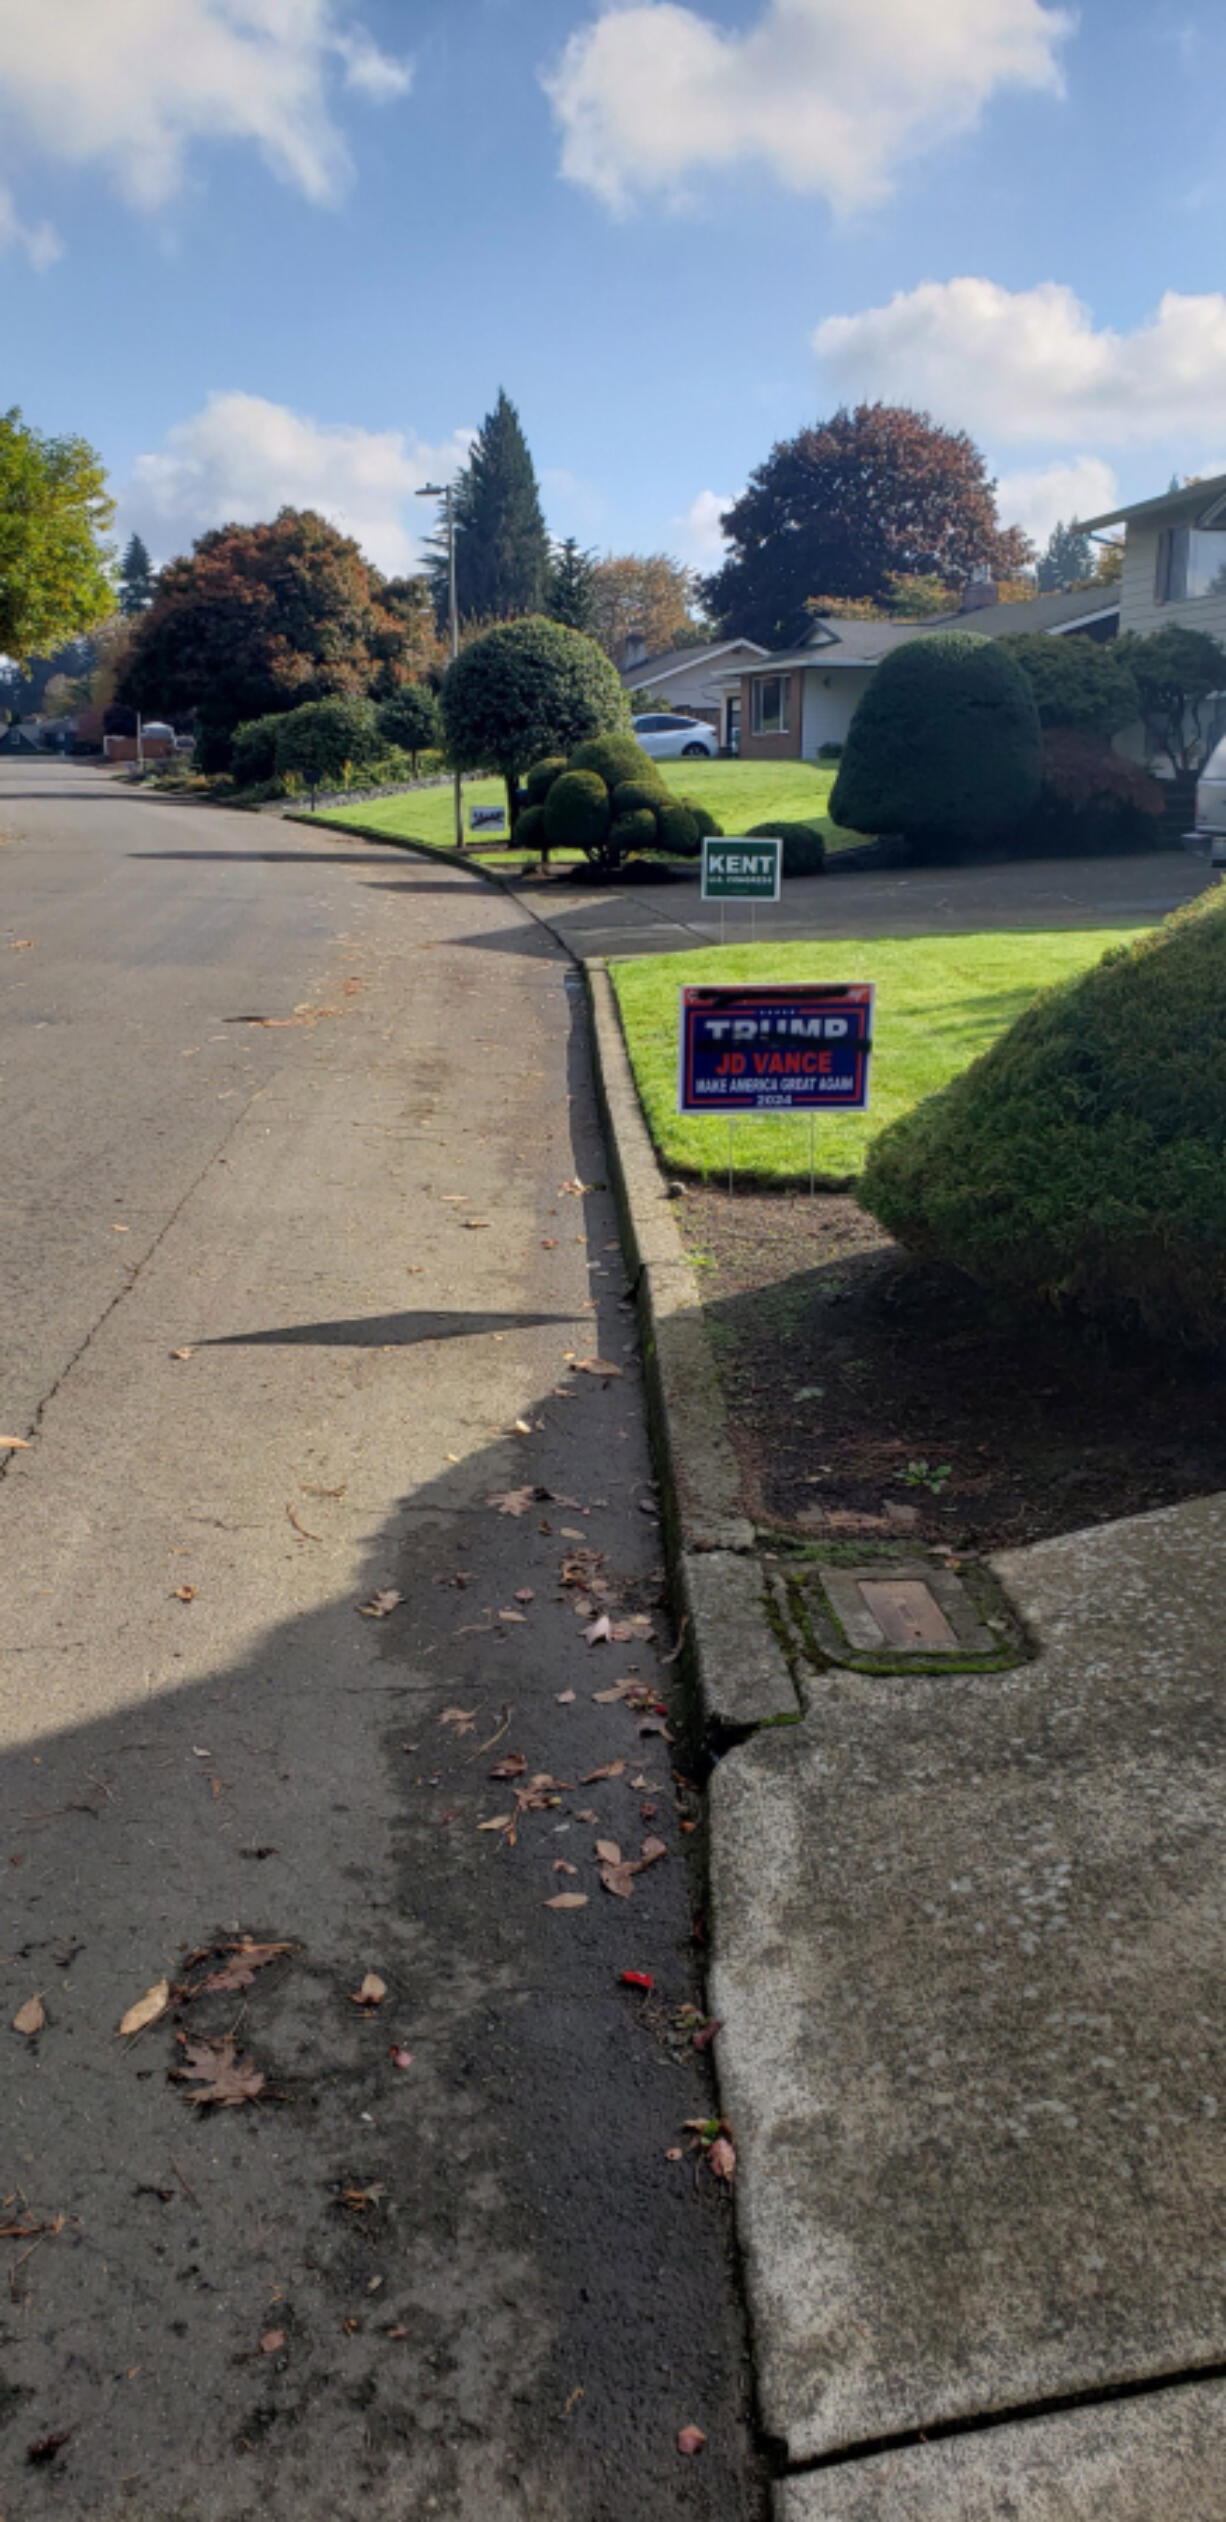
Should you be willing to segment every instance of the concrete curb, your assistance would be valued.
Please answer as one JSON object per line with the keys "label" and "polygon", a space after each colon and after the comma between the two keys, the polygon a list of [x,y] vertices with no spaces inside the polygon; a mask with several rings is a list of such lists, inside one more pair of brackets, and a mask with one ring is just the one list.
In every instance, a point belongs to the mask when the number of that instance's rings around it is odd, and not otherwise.
{"label": "concrete curb", "polygon": [[718,1749],[764,1724],[794,1721],[802,1714],[798,1694],[773,1626],[752,1525],[739,1508],[739,1467],[727,1433],[723,1398],[698,1288],[642,1116],[612,984],[605,964],[595,961],[583,965],[590,1003],[597,1096],[605,1126],[614,1189],[639,1317],[653,1444],[665,1494],[665,1536],[687,1658],[709,1735]]}

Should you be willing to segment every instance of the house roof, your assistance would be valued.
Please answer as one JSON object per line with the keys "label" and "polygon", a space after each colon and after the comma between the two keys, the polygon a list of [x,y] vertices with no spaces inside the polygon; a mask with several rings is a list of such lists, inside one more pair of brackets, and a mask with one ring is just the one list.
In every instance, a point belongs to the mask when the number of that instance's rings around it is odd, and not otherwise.
{"label": "house roof", "polygon": [[[871,666],[897,647],[917,637],[966,630],[988,637],[1002,637],[1025,631],[1061,633],[1109,618],[1119,612],[1119,594],[1113,589],[1080,588],[1055,592],[1030,599],[987,606],[960,613],[902,621],[865,621],[836,616],[817,616],[814,635],[804,645],[782,653],[761,652],[762,663],[743,669],[753,675],[810,666],[824,671]],[[740,678],[735,672],[726,672],[715,678],[724,684]]]}
{"label": "house roof", "polygon": [[626,688],[634,689],[649,682],[660,683],[676,673],[712,662],[733,652],[749,652],[756,656],[764,656],[768,653],[761,645],[746,638],[737,638],[681,650],[670,649],[619,670]]}
{"label": "house roof", "polygon": [[1200,481],[1187,483],[1148,500],[1108,511],[1088,520],[1078,520],[1079,530],[1090,533],[1109,524],[1147,521],[1167,512],[1190,508],[1196,511],[1213,507],[1226,499],[1226,472]]}

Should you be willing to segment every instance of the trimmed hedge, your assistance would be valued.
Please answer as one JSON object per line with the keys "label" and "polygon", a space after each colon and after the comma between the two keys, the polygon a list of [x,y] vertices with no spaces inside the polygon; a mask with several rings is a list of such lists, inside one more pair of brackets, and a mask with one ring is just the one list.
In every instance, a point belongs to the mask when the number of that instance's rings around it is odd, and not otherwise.
{"label": "trimmed hedge", "polygon": [[516,821],[514,833],[514,846],[544,852],[547,848],[544,805],[537,803],[531,803],[521,808]]}
{"label": "trimmed hedge", "polygon": [[579,849],[590,855],[598,854],[610,829],[610,804],[606,784],[592,769],[578,768],[564,770],[550,787],[544,808],[544,831],[549,846]]}
{"label": "trimmed hedge", "polygon": [[1226,886],[1218,884],[1130,948],[1115,949],[1077,981],[1045,994],[969,1069],[882,1134],[873,1145],[858,1195],[863,1206],[913,1251],[950,1262],[1013,1299],[1072,1310],[1109,1324],[1143,1328],[1158,1341],[1200,1348],[1226,1340]]}
{"label": "trimmed hedge", "polygon": [[792,876],[824,872],[826,860],[825,836],[817,826],[804,821],[786,821],[776,818],[751,827],[749,837],[779,836],[783,841],[782,873]]}
{"label": "trimmed hedge", "polygon": [[244,788],[272,780],[276,773],[277,737],[281,719],[279,714],[270,714],[257,719],[241,722],[234,728],[232,738],[231,773],[236,785]]}
{"label": "trimmed hedge", "polygon": [[633,854],[640,854],[657,846],[657,818],[648,807],[639,807],[616,816],[609,829],[608,840],[610,854],[616,853],[616,863]]}
{"label": "trimmed hedge", "polygon": [[663,791],[662,784],[655,784],[636,777],[619,781],[612,789],[612,805],[615,814],[620,817],[644,809],[654,813],[660,804]]}
{"label": "trimmed hedge", "polygon": [[525,784],[525,795],[529,806],[543,806],[553,782],[567,767],[566,757],[562,755],[545,756],[530,769]]}
{"label": "trimmed hedge", "polygon": [[989,843],[1018,823],[1037,801],[1040,783],[1040,727],[1033,691],[1020,665],[996,642],[975,634],[954,632],[917,637],[883,657],[853,716],[830,801],[829,813],[837,824],[870,834],[904,833],[923,848]]}
{"label": "trimmed hedge", "polygon": [[670,793],[651,760],[632,735],[613,734],[593,738],[578,744],[568,757],[569,768],[596,774],[611,792],[624,782],[634,781],[648,790],[652,798]]}
{"label": "trimmed hedge", "polygon": [[689,808],[679,800],[672,800],[660,807],[655,818],[657,837],[656,846],[669,855],[686,858],[699,856],[701,839],[697,819]]}

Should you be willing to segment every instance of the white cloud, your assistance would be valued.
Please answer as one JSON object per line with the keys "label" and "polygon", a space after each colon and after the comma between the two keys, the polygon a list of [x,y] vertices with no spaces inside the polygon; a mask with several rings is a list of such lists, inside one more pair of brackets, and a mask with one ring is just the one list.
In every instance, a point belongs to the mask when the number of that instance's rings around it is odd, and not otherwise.
{"label": "white cloud", "polygon": [[63,253],[62,242],[53,228],[45,221],[32,226],[24,223],[18,216],[12,196],[7,187],[0,186],[0,254],[12,250],[23,250],[35,270],[42,273]]}
{"label": "white cloud", "polygon": [[710,572],[726,558],[727,547],[720,523],[721,516],[733,506],[733,495],[719,493],[706,489],[697,494],[687,511],[671,520],[670,547],[690,568]]}
{"label": "white cloud", "polygon": [[391,60],[347,14],[347,0],[56,0],[53,34],[44,11],[24,0],[0,0],[0,127],[22,151],[75,166],[101,165],[126,199],[145,210],[163,206],[183,184],[189,147],[199,139],[254,143],[277,175],[317,203],[336,199],[352,172],[348,149],[330,114],[329,73],[339,63],[345,85],[379,102],[404,93],[411,81],[409,66]]}
{"label": "white cloud", "polygon": [[1002,525],[1020,525],[1040,548],[1045,546],[1056,523],[1108,512],[1118,498],[1118,481],[1113,467],[1099,457],[1085,454],[1038,469],[1002,474],[997,483],[997,506]]}
{"label": "white cloud", "polygon": [[473,433],[463,428],[436,446],[398,431],[372,432],[356,426],[322,424],[279,404],[246,393],[226,392],[212,395],[203,409],[169,431],[163,448],[140,455],[119,501],[121,532],[139,531],[160,561],[183,549],[206,528],[229,522],[252,523],[273,517],[282,505],[315,508],[358,541],[363,551],[387,574],[398,574],[418,563],[422,536],[435,530],[435,510],[426,503],[413,506],[414,493],[431,480],[448,480],[467,459]]}
{"label": "white cloud", "polygon": [[1226,295],[1165,293],[1153,314],[1129,333],[1096,326],[1091,312],[1069,287],[1050,281],[1015,293],[986,278],[961,277],[944,283],[929,282],[861,314],[827,318],[813,336],[826,378],[835,389],[855,397],[900,399],[1003,442],[1096,440],[1107,445],[1220,439],[1226,394]]}
{"label": "white cloud", "polygon": [[555,69],[542,78],[563,135],[562,172],[619,211],[637,194],[659,193],[676,203],[689,176],[751,160],[763,163],[791,191],[825,197],[840,214],[861,209],[883,198],[901,161],[973,125],[995,91],[1011,85],[1059,92],[1057,49],[1072,20],[1039,0],[853,0],[765,0],[760,17],[744,32],[726,30],[675,0],[633,0],[606,7],[593,24],[572,34]]}

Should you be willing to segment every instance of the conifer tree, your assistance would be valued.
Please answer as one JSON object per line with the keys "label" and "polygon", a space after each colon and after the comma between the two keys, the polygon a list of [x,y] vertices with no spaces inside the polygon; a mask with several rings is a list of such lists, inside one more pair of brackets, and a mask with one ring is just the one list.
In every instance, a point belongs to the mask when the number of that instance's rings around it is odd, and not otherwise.
{"label": "conifer tree", "polygon": [[[487,622],[542,611],[547,601],[550,577],[550,544],[540,505],[535,471],[515,406],[500,388],[495,408],[485,419],[455,490],[457,602],[461,618]],[[429,567],[438,617],[444,621],[447,610],[447,562],[444,536],[434,537]]]}
{"label": "conifer tree", "polygon": [[551,559],[548,594],[548,611],[551,618],[590,635],[593,631],[595,606],[594,601],[595,562],[591,553],[582,551],[573,535],[558,546]]}
{"label": "conifer tree", "polygon": [[133,616],[145,611],[152,602],[155,591],[155,574],[148,550],[139,534],[133,532],[124,550],[119,571],[119,609],[125,616]]}
{"label": "conifer tree", "polygon": [[1058,520],[1037,563],[1036,576],[1040,594],[1071,587],[1089,580],[1094,572],[1094,556],[1088,539],[1074,521],[1067,524]]}

